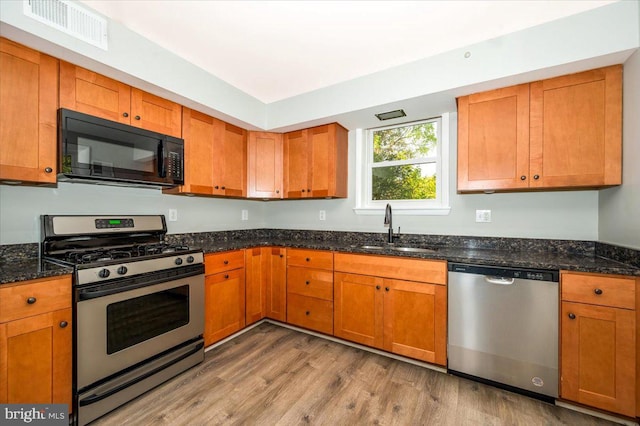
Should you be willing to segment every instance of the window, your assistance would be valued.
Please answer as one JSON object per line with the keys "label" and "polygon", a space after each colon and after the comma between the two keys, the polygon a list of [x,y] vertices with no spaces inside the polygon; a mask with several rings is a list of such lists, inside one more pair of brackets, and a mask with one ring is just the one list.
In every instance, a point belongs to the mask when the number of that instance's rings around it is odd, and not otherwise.
{"label": "window", "polygon": [[407,214],[448,214],[448,132],[449,124],[448,113],[441,117],[397,125],[357,131],[356,136],[358,155],[357,163],[360,176],[356,180],[357,200],[356,213],[366,214],[376,212],[390,203],[395,210],[408,210]]}

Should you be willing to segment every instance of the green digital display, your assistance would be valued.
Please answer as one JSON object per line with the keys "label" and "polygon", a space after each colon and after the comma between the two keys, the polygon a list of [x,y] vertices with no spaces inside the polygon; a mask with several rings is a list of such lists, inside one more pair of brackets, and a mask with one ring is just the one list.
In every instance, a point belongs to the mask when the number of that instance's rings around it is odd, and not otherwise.
{"label": "green digital display", "polygon": [[110,219],[109,222],[110,225],[119,225],[121,224],[121,220],[117,219]]}

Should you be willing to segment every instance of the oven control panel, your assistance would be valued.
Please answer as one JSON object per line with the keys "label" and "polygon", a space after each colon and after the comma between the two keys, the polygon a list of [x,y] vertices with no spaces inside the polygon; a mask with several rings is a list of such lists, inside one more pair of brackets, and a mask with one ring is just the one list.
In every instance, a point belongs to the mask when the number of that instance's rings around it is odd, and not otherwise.
{"label": "oven control panel", "polygon": [[102,229],[123,228],[134,228],[134,220],[131,218],[100,218],[95,220],[96,229]]}

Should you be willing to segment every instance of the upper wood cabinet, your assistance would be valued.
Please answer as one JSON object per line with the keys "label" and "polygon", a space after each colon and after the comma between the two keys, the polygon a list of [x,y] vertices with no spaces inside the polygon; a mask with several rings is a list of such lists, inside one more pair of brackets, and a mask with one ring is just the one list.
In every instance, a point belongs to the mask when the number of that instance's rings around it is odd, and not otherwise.
{"label": "upper wood cabinet", "polygon": [[283,143],[284,157],[284,198],[347,198],[348,154],[348,131],[336,123],[321,126],[285,134]]}
{"label": "upper wood cabinet", "polygon": [[283,135],[278,133],[260,132],[249,132],[248,144],[247,169],[248,178],[247,181],[247,196],[250,198],[271,198],[280,199],[283,195],[282,187],[283,183]]}
{"label": "upper wood cabinet", "polygon": [[57,118],[58,96],[58,60],[54,58],[0,37],[0,180],[5,180],[32,183],[55,184],[57,171]]}
{"label": "upper wood cabinet", "polygon": [[477,191],[603,187],[621,184],[622,114],[622,65],[617,65],[599,69],[471,95],[458,98],[458,191]]}
{"label": "upper wood cabinet", "polygon": [[165,193],[176,194],[192,194],[216,196],[242,197],[246,195],[246,131],[200,112],[184,107],[183,112],[183,136],[185,147],[185,181],[184,185],[174,188],[164,190]]}
{"label": "upper wood cabinet", "polygon": [[118,122],[177,137],[182,137],[181,105],[132,87],[94,72],[85,69],[66,62],[60,61],[60,107],[69,109]]}

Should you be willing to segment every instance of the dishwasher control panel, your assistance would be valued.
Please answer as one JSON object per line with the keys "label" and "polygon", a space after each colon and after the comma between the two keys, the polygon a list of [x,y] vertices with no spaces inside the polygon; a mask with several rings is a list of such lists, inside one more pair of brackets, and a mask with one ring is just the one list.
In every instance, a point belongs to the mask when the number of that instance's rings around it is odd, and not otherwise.
{"label": "dishwasher control panel", "polygon": [[545,270],[521,268],[515,268],[491,266],[464,264],[454,263],[449,263],[448,268],[449,272],[456,272],[482,275],[498,277],[522,279],[541,281],[559,282],[559,271],[555,270]]}

